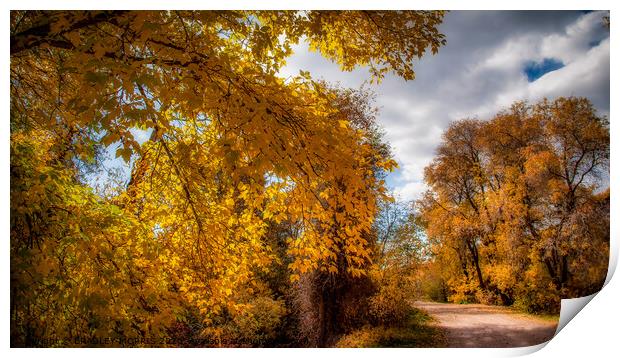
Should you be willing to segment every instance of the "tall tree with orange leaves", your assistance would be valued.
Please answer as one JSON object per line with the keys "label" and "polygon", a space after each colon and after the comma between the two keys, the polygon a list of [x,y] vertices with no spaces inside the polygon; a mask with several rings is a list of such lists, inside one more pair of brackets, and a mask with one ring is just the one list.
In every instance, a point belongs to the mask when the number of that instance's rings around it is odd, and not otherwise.
{"label": "tall tree with orange leaves", "polygon": [[604,187],[609,163],[609,132],[607,119],[597,115],[588,99],[571,97],[542,101],[533,105],[520,102],[488,121],[464,120],[455,123],[444,133],[444,139],[432,164],[426,168],[425,177],[431,189],[420,203],[436,259],[444,263],[442,269],[454,301],[486,301],[520,305],[532,311],[558,311],[560,299],[588,295],[601,288],[606,276],[609,251],[609,189]]}

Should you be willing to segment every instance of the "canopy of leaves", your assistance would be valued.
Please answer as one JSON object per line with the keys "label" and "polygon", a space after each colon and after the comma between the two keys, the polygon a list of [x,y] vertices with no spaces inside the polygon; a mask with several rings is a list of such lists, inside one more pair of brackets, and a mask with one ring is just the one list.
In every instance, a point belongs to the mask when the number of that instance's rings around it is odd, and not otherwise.
{"label": "canopy of leaves", "polygon": [[[413,59],[435,52],[446,42],[437,30],[443,11],[330,11],[12,11],[11,16],[11,333],[12,345],[82,345],[97,337],[174,336],[169,327],[199,327],[199,336],[212,346],[234,336],[234,342],[257,345],[272,337],[286,308],[263,278],[285,261],[287,276],[295,283],[305,272],[321,272],[332,277],[358,277],[365,275],[371,261],[372,242],[367,238],[377,211],[377,201],[386,194],[381,176],[396,167],[374,124],[366,93],[334,88],[311,78],[307,72],[285,80],[277,75],[295,44],[301,41],[347,70],[366,65],[376,81],[390,71],[405,79],[414,79]],[[131,181],[112,198],[97,197],[81,180],[83,167],[101,165],[99,152],[116,147],[116,156],[132,165]],[[290,228],[281,240],[268,236],[283,222]],[[134,138],[135,128],[150,132],[150,138],[143,142]],[[262,309],[268,310],[258,324],[253,319]],[[79,335],[87,341],[66,340]]]}

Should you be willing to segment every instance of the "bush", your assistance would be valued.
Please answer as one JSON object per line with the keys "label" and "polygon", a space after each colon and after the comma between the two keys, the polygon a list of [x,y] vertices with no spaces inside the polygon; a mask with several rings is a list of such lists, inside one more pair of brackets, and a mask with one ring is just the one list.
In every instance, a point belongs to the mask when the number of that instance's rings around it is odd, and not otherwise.
{"label": "bush", "polygon": [[254,298],[244,305],[244,309],[233,312],[228,312],[228,317],[224,320],[204,329],[203,335],[216,346],[245,346],[258,347],[267,345],[278,336],[278,330],[287,312],[284,305],[284,301],[280,300],[275,300],[269,297],[260,296]]}
{"label": "bush", "polygon": [[410,304],[407,302],[408,298],[406,292],[398,281],[394,279],[381,285],[378,292],[370,298],[370,312],[375,324],[399,324],[405,319],[410,308]]}
{"label": "bush", "polygon": [[471,303],[476,302],[476,293],[478,289],[478,284],[473,281],[457,280],[455,279],[448,283],[449,287],[452,287],[451,292],[448,298],[450,302],[463,304],[464,303]]}
{"label": "bush", "polygon": [[551,281],[543,266],[540,264],[531,266],[531,268],[525,272],[525,280],[516,286],[516,298],[513,306],[521,310],[531,313],[558,313],[560,309],[560,294],[555,286]]}
{"label": "bush", "polygon": [[277,335],[277,330],[286,312],[283,301],[276,300],[266,297],[258,297],[250,302],[249,309],[233,316],[232,332],[236,335],[237,341],[248,343],[254,346],[260,346],[274,339]]}

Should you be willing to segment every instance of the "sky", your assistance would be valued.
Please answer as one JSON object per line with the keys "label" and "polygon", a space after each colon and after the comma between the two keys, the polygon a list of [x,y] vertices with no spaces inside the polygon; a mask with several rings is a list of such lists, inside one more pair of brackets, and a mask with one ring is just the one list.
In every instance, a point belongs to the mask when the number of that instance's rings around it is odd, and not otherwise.
{"label": "sky", "polygon": [[[400,168],[388,177],[387,184],[401,200],[416,200],[426,189],[423,179],[423,169],[431,162],[443,132],[452,121],[467,118],[488,119],[517,100],[536,101],[545,97],[552,98],[563,96],[584,96],[590,99],[600,115],[609,116],[610,78],[610,59],[609,30],[603,26],[602,18],[609,12],[559,11],[450,11],[439,29],[446,37],[447,43],[435,56],[428,54],[414,64],[416,79],[410,82],[389,74],[379,85],[368,86],[377,94],[376,104],[379,108],[378,122],[382,125]],[[306,45],[300,43],[282,71],[283,76],[296,75],[301,70],[309,71],[313,77],[339,83],[343,86],[357,88],[370,78],[367,69],[358,69],[352,72],[343,72],[334,64],[315,53],[308,52]]]}

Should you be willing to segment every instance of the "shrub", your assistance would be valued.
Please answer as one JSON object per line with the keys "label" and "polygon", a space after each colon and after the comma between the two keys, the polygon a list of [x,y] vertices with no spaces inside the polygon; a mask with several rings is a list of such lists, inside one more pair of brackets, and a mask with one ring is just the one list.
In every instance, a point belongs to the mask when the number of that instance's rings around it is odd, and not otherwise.
{"label": "shrub", "polygon": [[452,288],[448,300],[454,303],[469,303],[476,302],[476,298],[475,295],[479,285],[474,281],[470,281],[453,279],[447,284]]}
{"label": "shrub", "polygon": [[397,279],[392,279],[380,286],[379,291],[370,298],[370,314],[376,324],[400,324],[406,317],[411,305],[407,302],[408,298],[405,291],[400,283]]}
{"label": "shrub", "polygon": [[203,330],[203,336],[215,346],[227,346],[258,347],[267,345],[277,337],[279,328],[287,312],[284,305],[284,301],[280,300],[275,300],[269,297],[260,296],[250,300],[248,303],[243,305],[244,308],[233,312],[228,312],[227,318],[210,326]]}

